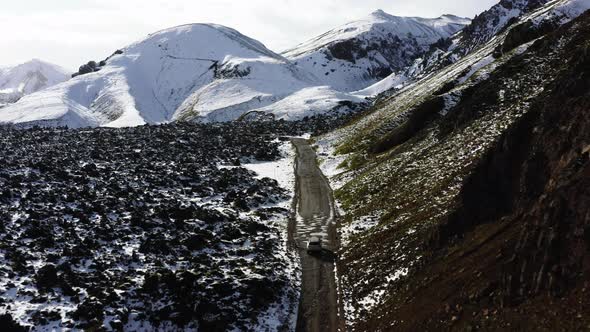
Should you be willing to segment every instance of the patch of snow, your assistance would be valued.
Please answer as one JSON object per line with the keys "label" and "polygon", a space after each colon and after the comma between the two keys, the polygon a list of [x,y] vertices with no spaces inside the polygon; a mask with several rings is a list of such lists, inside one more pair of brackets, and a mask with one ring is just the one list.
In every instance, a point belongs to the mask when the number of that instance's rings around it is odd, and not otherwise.
{"label": "patch of snow", "polygon": [[359,234],[363,234],[379,224],[380,216],[378,215],[368,215],[366,216],[362,216],[357,218],[353,218],[352,222],[342,225],[340,229],[341,239],[344,247],[350,242],[351,237]]}
{"label": "patch of snow", "polygon": [[345,160],[347,159],[348,155],[337,155],[335,149],[335,144],[334,139],[336,138],[334,133],[331,133],[318,138],[317,139],[314,146],[316,147],[320,169],[328,179],[333,190],[336,190],[343,186],[345,182],[342,177],[346,171],[340,167]]}
{"label": "patch of snow", "polygon": [[287,189],[290,193],[294,193],[295,180],[294,171],[294,166],[295,150],[290,142],[285,142],[279,146],[282,155],[281,159],[273,161],[257,161],[249,163],[245,163],[239,166],[218,165],[217,167],[221,169],[245,168],[256,173],[255,178],[259,179],[266,178],[270,178],[276,180],[283,189]]}
{"label": "patch of snow", "polygon": [[[289,327],[289,331],[295,331],[297,319],[301,280],[301,267],[297,252],[291,249],[288,245],[287,230],[286,223],[284,223],[280,233],[282,237],[282,244],[280,252],[275,253],[282,257],[287,264],[285,274],[292,276],[293,285],[297,291],[286,287],[280,301],[270,306],[267,311],[260,315],[258,320],[259,322],[257,326],[252,327],[252,331],[260,331],[264,330],[273,331],[277,331],[287,323]],[[295,185],[296,181],[295,168],[295,158],[296,154],[294,146],[288,141],[281,144],[280,149],[283,158],[276,161],[261,163],[249,163],[242,166],[257,173],[257,178],[269,177],[276,180],[282,188],[288,190],[290,197],[295,197]],[[279,203],[280,207],[289,209],[291,205],[290,200]]]}
{"label": "patch of snow", "polygon": [[371,97],[376,96],[384,92],[394,88],[400,90],[408,80],[406,76],[402,74],[392,73],[392,74],[380,81],[362,90],[357,91],[352,93],[353,95],[361,97]]}
{"label": "patch of snow", "polygon": [[396,270],[394,273],[386,278],[387,282],[390,283],[395,281],[403,277],[408,275],[409,269],[407,268],[403,268]]}
{"label": "patch of snow", "polygon": [[473,65],[472,64],[471,68],[468,73],[458,79],[458,82],[461,84],[468,80],[471,76],[484,67],[495,61],[494,57],[492,55],[488,55]]}
{"label": "patch of snow", "polygon": [[279,101],[271,105],[254,110],[274,114],[276,119],[290,120],[290,121],[302,119],[306,116],[311,116],[329,111],[339,107],[345,101],[356,103],[362,103],[366,102],[363,98],[355,96],[351,94],[336,91],[326,86],[312,87],[302,89]]}

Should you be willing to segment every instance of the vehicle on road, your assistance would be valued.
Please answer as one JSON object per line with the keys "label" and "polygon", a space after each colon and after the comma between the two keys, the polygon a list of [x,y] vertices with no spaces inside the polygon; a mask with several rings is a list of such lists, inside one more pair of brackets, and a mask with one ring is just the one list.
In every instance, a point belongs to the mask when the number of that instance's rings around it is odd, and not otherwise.
{"label": "vehicle on road", "polygon": [[321,239],[320,238],[316,236],[312,236],[309,240],[307,246],[307,250],[308,254],[318,253],[322,251]]}

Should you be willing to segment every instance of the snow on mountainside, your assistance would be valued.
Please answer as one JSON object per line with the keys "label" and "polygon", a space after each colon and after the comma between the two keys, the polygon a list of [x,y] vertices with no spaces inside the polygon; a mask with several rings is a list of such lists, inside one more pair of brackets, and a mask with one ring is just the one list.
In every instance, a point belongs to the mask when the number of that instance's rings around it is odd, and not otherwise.
{"label": "snow on mountainside", "polygon": [[249,112],[267,112],[277,118],[293,120],[333,110],[344,110],[366,102],[365,98],[380,92],[378,87],[354,94],[349,92],[362,89],[411,64],[415,58],[429,49],[431,44],[452,35],[468,24],[470,20],[447,15],[434,19],[396,17],[377,10],[368,18],[329,32],[282,55],[272,52],[261,43],[227,27],[211,24],[192,24],[159,31],[138,42],[118,51],[99,64],[86,65],[69,81],[26,97],[0,111],[0,122],[27,126],[34,125],[79,127],[94,126],[121,127],[182,121],[198,121],[205,122],[234,120]]}
{"label": "snow on mountainside", "polygon": [[[471,24],[458,33],[447,39],[432,44],[430,50],[408,67],[402,73],[394,73],[383,80],[354,94],[361,96],[372,96],[386,92],[390,94],[422,78],[427,77],[439,70],[456,62],[484,45],[514,24],[522,24],[510,34],[508,45],[523,39],[531,40],[548,32],[578,16],[590,8],[590,0],[562,0],[558,1],[540,0],[504,0],[488,10],[476,16]],[[497,52],[501,53],[508,50],[498,49]],[[535,14],[530,17],[531,12]]]}
{"label": "snow on mountainside", "polygon": [[34,59],[25,63],[15,66],[0,68],[0,107],[6,104],[13,103],[17,101],[24,96],[41,90],[65,81],[69,78],[69,72],[65,69],[53,64],[48,63],[37,59]]}
{"label": "snow on mountainside", "polygon": [[390,15],[379,9],[366,18],[361,20],[349,23],[319,36],[283,53],[287,57],[306,70],[314,74],[322,83],[341,91],[351,91],[360,90],[379,81],[392,73],[404,69],[411,64],[413,60],[429,49],[430,45],[443,38],[447,38],[463,28],[470,23],[470,19],[447,15],[432,19],[413,17],[401,17]]}
{"label": "snow on mountainside", "polygon": [[65,83],[24,98],[17,104],[7,107],[0,112],[0,123],[31,123],[49,125],[67,125],[72,127],[95,126],[119,127],[141,125],[147,123],[164,123],[176,120],[224,121],[235,119],[246,112],[268,106],[302,89],[318,85],[313,78],[281,56],[271,51],[258,41],[249,38],[230,28],[211,24],[191,24],[168,29],[152,34],[145,39],[129,46],[110,58],[100,71],[78,76]]}
{"label": "snow on mountainside", "polygon": [[526,13],[541,7],[551,0],[502,0],[496,5],[479,15],[473,20],[473,24],[464,29],[451,48],[458,48],[464,54],[485,43],[504,28],[512,23],[519,17]]}
{"label": "snow on mountainside", "polygon": [[[461,32],[437,46],[432,48],[428,54],[422,58],[417,60],[403,75],[406,77],[415,78],[423,77],[435,71],[455,62],[489,41],[500,32],[512,24],[518,21],[520,17],[541,7],[552,1],[549,0],[502,0],[497,4],[485,11],[475,17],[470,25],[466,26]],[[580,14],[571,16],[575,17]]]}

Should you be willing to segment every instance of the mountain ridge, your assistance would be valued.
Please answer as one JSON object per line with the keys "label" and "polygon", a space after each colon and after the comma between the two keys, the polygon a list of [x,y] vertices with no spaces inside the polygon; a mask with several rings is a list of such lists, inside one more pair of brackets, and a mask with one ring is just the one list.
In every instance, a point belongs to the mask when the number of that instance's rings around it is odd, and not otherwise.
{"label": "mountain ridge", "polygon": [[[80,67],[74,78],[66,83],[25,98],[0,112],[0,123],[14,123],[26,126],[34,124],[77,127],[92,126],[104,126],[117,127],[164,123],[175,121],[227,121],[236,119],[248,112],[266,112],[278,119],[298,119],[320,113],[345,111],[367,102],[364,95],[357,95],[349,92],[356,90],[357,79],[342,83],[338,75],[318,78],[318,73],[302,66],[300,62],[268,49],[264,44],[231,28],[215,24],[194,23],[182,25],[158,31],[117,51],[99,63],[92,61]],[[395,51],[393,55],[400,66],[411,62],[414,54],[424,51],[430,42],[451,34],[464,26],[465,20],[449,15],[435,19],[401,18],[377,10],[364,24],[363,28],[374,30],[377,24],[402,25],[397,34],[413,32],[416,37],[401,39],[390,31],[380,31],[380,35],[388,35],[399,45],[410,45],[412,55]],[[372,67],[371,62],[357,57],[355,66],[359,72],[376,77],[366,82],[371,83],[392,69],[381,54],[374,54],[369,49],[364,56],[377,58],[376,63],[385,63],[380,67]],[[338,40],[348,37],[345,32]],[[424,40],[415,46],[416,40]]]}
{"label": "mountain ridge", "polygon": [[315,75],[324,85],[330,85],[338,90],[349,92],[365,88],[384,78],[393,72],[398,71],[411,64],[413,60],[427,50],[431,44],[442,38],[447,38],[467,25],[470,20],[452,15],[446,15],[436,18],[405,17],[391,15],[381,10],[377,10],[366,17],[359,20],[350,22],[300,44],[293,48],[281,53]]}
{"label": "mountain ridge", "polygon": [[[51,125],[94,126],[133,126],[148,123],[163,123],[172,121],[176,117],[194,118],[206,116],[208,112],[250,102],[254,104],[246,109],[265,106],[275,98],[282,97],[312,84],[306,76],[288,63],[286,59],[268,49],[264,45],[229,28],[210,24],[189,24],[162,30],[149,35],[144,39],[131,44],[109,58],[105,65],[92,72],[80,75],[65,83],[36,95],[28,96],[19,103],[3,110],[3,122],[27,122],[34,121],[38,111],[42,106],[45,113],[40,120],[49,120]],[[217,94],[220,90],[227,91],[220,96],[208,96],[209,92]],[[227,110],[229,120],[236,115]],[[83,121],[70,121],[72,117]]]}

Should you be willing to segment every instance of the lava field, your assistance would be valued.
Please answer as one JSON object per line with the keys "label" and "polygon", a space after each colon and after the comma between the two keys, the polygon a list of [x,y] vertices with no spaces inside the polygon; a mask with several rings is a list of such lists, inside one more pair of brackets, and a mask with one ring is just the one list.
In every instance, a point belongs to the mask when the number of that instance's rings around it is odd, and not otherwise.
{"label": "lava field", "polygon": [[298,299],[298,257],[287,247],[285,231],[290,211],[276,204],[292,200],[291,191],[280,187],[275,179],[255,177],[256,173],[241,167],[220,167],[220,165],[236,166],[253,161],[272,161],[282,158],[279,148],[286,140],[282,136],[327,130],[327,124],[337,125],[338,121],[320,118],[297,122],[251,122],[220,124],[177,124],[120,129],[0,129],[0,325],[25,330],[31,327],[70,328],[94,330],[153,329],[245,330],[262,325],[264,313],[281,312],[286,316],[280,324],[287,324]]}

